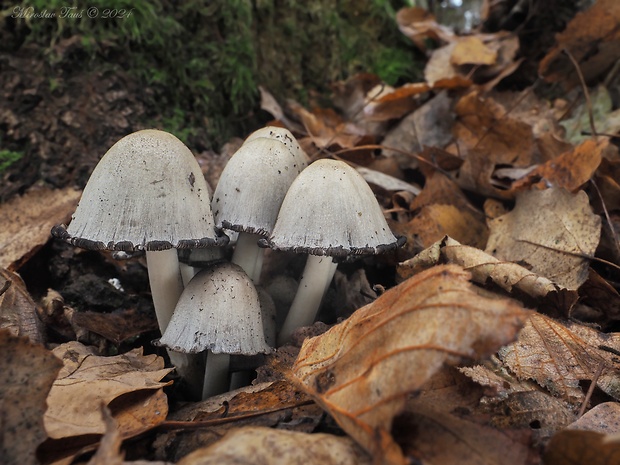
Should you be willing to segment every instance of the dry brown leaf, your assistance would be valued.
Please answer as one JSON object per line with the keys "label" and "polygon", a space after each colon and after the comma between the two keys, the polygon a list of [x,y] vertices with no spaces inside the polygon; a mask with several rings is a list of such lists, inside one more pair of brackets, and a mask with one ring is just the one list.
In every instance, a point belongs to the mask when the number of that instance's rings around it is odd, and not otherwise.
{"label": "dry brown leaf", "polygon": [[437,49],[433,51],[425,67],[424,74],[425,81],[433,88],[443,88],[468,87],[473,84],[471,80],[452,64],[452,57],[457,44],[453,42]]}
{"label": "dry brown leaf", "polygon": [[495,63],[498,55],[497,50],[487,46],[481,39],[481,38],[475,35],[471,35],[471,36],[459,37],[453,50],[450,58],[451,64],[458,66],[467,64],[474,65],[491,65]]}
{"label": "dry brown leaf", "polygon": [[394,417],[403,407],[408,393],[415,391],[445,363],[454,364],[463,359],[479,358],[490,354],[514,338],[528,312],[522,309],[515,301],[480,295],[469,282],[470,274],[455,266],[437,266],[412,278],[389,290],[371,304],[358,310],[348,319],[320,336],[305,341],[293,369],[293,375],[310,394],[333,416],[343,429],[380,461],[387,464],[403,464],[406,460],[390,435],[390,427]]}
{"label": "dry brown leaf", "polygon": [[0,223],[2,227],[0,231],[0,267],[15,271],[24,263],[40,248],[51,238],[50,230],[55,224],[66,223],[74,210],[80,197],[81,193],[71,188],[60,189],[32,188],[23,195],[14,198],[0,206]]}
{"label": "dry brown leaf", "polygon": [[413,97],[430,90],[430,86],[425,83],[408,83],[396,89],[391,89],[387,92],[383,92],[378,96],[371,90],[368,94],[367,99],[371,98],[363,108],[364,115],[371,121],[385,121],[393,119],[398,119],[410,112],[416,107],[416,103]]}
{"label": "dry brown leaf", "polygon": [[414,156],[408,155],[421,152],[425,146],[442,148],[449,143],[452,137],[451,131],[454,118],[451,109],[451,101],[446,92],[440,92],[409,115],[404,118],[392,129],[386,134],[382,142],[385,147],[382,151],[383,155],[396,158],[401,167],[415,169],[418,165],[418,161]]}
{"label": "dry brown leaf", "polygon": [[559,430],[570,424],[576,417],[575,412],[571,411],[563,401],[554,397],[532,381],[526,380],[518,380],[503,367],[497,358],[492,357],[490,361],[471,367],[462,367],[458,370],[484,387],[485,396],[481,398],[477,409],[482,411],[482,415],[490,415],[490,425],[503,430],[516,428],[530,430],[535,444],[546,440]]}
{"label": "dry brown leaf", "polygon": [[73,312],[71,320],[72,326],[77,330],[93,332],[112,342],[118,346],[124,341],[149,331],[153,331],[158,329],[156,318],[148,318],[139,309],[131,308],[132,309],[122,310],[112,313],[103,313],[87,311]]}
{"label": "dry brown leaf", "polygon": [[7,329],[15,336],[27,336],[32,342],[39,343],[43,343],[43,328],[36,311],[36,305],[27,290],[24,282],[18,274],[6,270],[0,269],[0,288],[7,288],[0,296],[0,328]]}
{"label": "dry brown leaf", "polygon": [[534,186],[539,189],[544,189],[550,186],[563,188],[574,193],[589,180],[598,168],[602,160],[602,153],[609,144],[609,139],[601,138],[598,142],[591,139],[583,142],[573,149],[537,167],[512,185],[513,190],[523,190]]}
{"label": "dry brown leaf", "polygon": [[617,421],[620,417],[620,404],[616,402],[605,402],[595,406],[567,427],[568,429],[587,430],[609,435],[620,433],[620,422]]}
{"label": "dry brown leaf", "polygon": [[223,464],[252,465],[256,464],[283,465],[370,465],[371,461],[367,454],[349,438],[330,435],[322,433],[310,434],[260,427],[248,427],[234,430],[225,435],[222,439],[209,447],[196,450],[179,461],[176,465],[219,465]]}
{"label": "dry brown leaf", "polygon": [[405,235],[408,239],[407,243],[418,245],[426,248],[447,235],[455,238],[460,242],[478,247],[485,247],[488,235],[488,231],[485,224],[468,210],[460,209],[453,205],[432,204],[424,206],[416,216],[401,229],[399,227],[399,233]]}
{"label": "dry brown leaf", "polygon": [[[439,204],[453,205],[459,209],[471,212],[475,214],[476,210],[455,182],[440,172],[434,172],[426,176],[424,187],[420,193],[415,198],[410,205],[410,210],[416,210],[426,205]],[[478,214],[481,220],[483,218],[483,214]]]}
{"label": "dry brown leaf", "polygon": [[[408,276],[440,263],[451,263],[461,266],[472,274],[472,280],[481,284],[486,284],[489,280],[507,292],[512,293],[514,288],[535,299],[540,299],[557,290],[557,286],[547,278],[537,275],[529,270],[515,263],[509,262],[503,262],[483,251],[474,247],[463,245],[449,236],[433,244],[416,256],[400,264],[398,272],[402,276]],[[578,298],[575,293],[574,299]]]}
{"label": "dry brown leaf", "polygon": [[452,42],[456,37],[451,29],[436,22],[435,17],[430,13],[422,8],[414,7],[403,8],[397,12],[396,19],[399,28],[402,33],[414,42],[417,47],[424,52],[426,52],[428,39],[445,42]]}
{"label": "dry brown leaf", "polygon": [[40,345],[34,344],[24,337],[16,337],[7,330],[0,330],[0,371],[3,375],[0,379],[0,455],[3,465],[33,465],[39,463],[35,455],[36,448],[47,437],[43,423],[43,415],[47,407],[46,402],[47,395],[62,364],[52,353]]}
{"label": "dry brown leaf", "polygon": [[543,457],[545,465],[615,465],[620,463],[620,442],[605,442],[607,436],[596,432],[565,429],[553,436],[547,446]]}
{"label": "dry brown leaf", "polygon": [[[157,442],[167,451],[174,450],[174,456],[165,455],[175,461],[196,449],[208,446],[216,442],[229,430],[245,426],[281,427],[300,432],[310,432],[314,431],[324,415],[322,409],[297,387],[287,381],[281,380],[274,382],[265,382],[252,385],[196,403],[190,403],[170,415],[169,421],[187,422],[187,431],[181,424],[177,429],[160,434]],[[194,428],[200,422],[204,425],[200,428]]]}
{"label": "dry brown leaf", "polygon": [[569,52],[577,62],[580,70],[587,83],[604,73],[620,59],[620,3],[616,0],[597,0],[592,7],[583,12],[577,13],[564,30],[556,36],[557,45],[541,60],[538,73],[548,81],[553,82],[563,81],[567,87],[579,85],[579,78],[575,67],[565,52]]}
{"label": "dry brown leaf", "polygon": [[601,225],[600,217],[593,214],[586,193],[581,191],[574,195],[562,189],[551,188],[543,191],[526,191],[517,196],[515,208],[509,213],[489,222],[490,234],[486,251],[500,260],[527,264],[533,273],[543,276],[569,290],[576,289],[587,280],[589,260],[583,256],[593,256],[599,241]]}
{"label": "dry brown leaf", "polygon": [[[165,369],[163,359],[155,355],[142,356],[141,349],[135,349],[125,354],[111,357],[103,357],[95,355],[93,350],[77,342],[71,342],[60,345],[54,350],[54,354],[63,361],[64,365],[48,396],[49,408],[44,418],[45,426],[49,436],[56,439],[87,434],[104,434],[105,426],[101,418],[99,407],[102,403],[107,406],[116,399],[141,390],[148,390],[153,395],[166,384],[158,381],[172,370]],[[158,408],[153,409],[153,403],[147,398],[139,397],[140,404],[136,407],[144,420],[132,434],[137,434],[165,420],[167,413],[167,405],[155,402]]]}
{"label": "dry brown leaf", "polygon": [[[552,393],[578,406],[584,400],[584,393],[578,384],[582,380],[592,380],[596,378],[598,369],[602,369],[597,384],[604,392],[620,400],[620,366],[614,356],[620,349],[620,333],[605,334],[591,328],[573,323],[561,322],[540,314],[532,314],[520,333],[517,341],[499,350],[499,356],[502,360],[519,379],[532,379]],[[610,351],[603,350],[602,347],[609,347]]]}
{"label": "dry brown leaf", "polygon": [[332,109],[315,108],[312,112],[299,105],[293,105],[292,109],[300,120],[308,134],[308,137],[316,147],[320,149],[335,148],[350,148],[355,146],[362,140],[364,133],[361,129],[356,127],[352,124],[346,122]]}
{"label": "dry brown leaf", "polygon": [[405,450],[410,449],[409,454],[415,456],[419,463],[446,465],[454,464],[465,465],[495,464],[510,465],[529,465],[528,459],[530,452],[530,439],[528,434],[522,431],[516,431],[512,433],[508,430],[502,431],[486,425],[474,422],[466,418],[461,418],[454,414],[427,407],[413,406],[404,418],[399,418],[399,429],[405,430],[401,439],[405,444]]}
{"label": "dry brown leaf", "polygon": [[117,422],[114,419],[108,407],[102,406],[101,411],[102,419],[105,425],[105,433],[96,452],[86,465],[123,465],[124,454],[120,449],[122,441]]}
{"label": "dry brown leaf", "polygon": [[484,97],[477,92],[470,92],[459,100],[454,108],[458,118],[453,128],[453,134],[458,143],[456,154],[460,154],[465,160],[460,170],[458,181],[461,187],[498,198],[512,198],[514,193],[493,185],[493,176],[497,166],[519,168],[526,168],[544,161],[540,151],[531,125],[513,117],[502,105],[492,98]]}

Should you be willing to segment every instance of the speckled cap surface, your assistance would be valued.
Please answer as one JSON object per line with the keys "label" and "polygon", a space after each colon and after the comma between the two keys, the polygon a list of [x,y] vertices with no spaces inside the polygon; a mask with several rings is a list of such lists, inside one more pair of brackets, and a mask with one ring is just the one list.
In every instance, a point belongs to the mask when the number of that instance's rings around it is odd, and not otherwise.
{"label": "speckled cap surface", "polygon": [[210,202],[207,183],[193,154],[181,141],[171,134],[163,131],[149,129],[135,132],[124,137],[111,147],[96,166],[84,190],[78,206],[68,227],[59,224],[51,230],[54,236],[83,248],[131,251],[136,250],[162,250],[172,248],[194,248],[226,244],[229,238],[216,232]]}

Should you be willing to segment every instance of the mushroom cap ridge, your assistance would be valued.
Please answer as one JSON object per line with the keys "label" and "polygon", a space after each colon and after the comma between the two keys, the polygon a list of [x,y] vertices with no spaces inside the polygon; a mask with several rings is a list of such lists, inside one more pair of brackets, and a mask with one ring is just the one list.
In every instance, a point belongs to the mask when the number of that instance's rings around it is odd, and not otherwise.
{"label": "mushroom cap ridge", "polygon": [[357,171],[342,161],[323,159],[312,163],[295,179],[285,197],[273,232],[269,238],[259,241],[259,245],[275,249],[315,255],[325,255],[341,258],[351,255],[365,255],[383,253],[403,245],[405,241],[404,237],[396,238],[387,224],[380,207],[372,191],[364,179]]}
{"label": "mushroom cap ridge", "polygon": [[68,228],[63,225],[56,226],[51,230],[54,236],[83,248],[131,251],[136,249],[161,250],[172,248],[196,248],[225,244],[229,240],[226,236],[216,232],[210,205],[207,183],[193,154],[181,141],[171,134],[163,131],[149,129],[135,132],[122,138],[109,149],[96,166],[83,192],[81,199]]}

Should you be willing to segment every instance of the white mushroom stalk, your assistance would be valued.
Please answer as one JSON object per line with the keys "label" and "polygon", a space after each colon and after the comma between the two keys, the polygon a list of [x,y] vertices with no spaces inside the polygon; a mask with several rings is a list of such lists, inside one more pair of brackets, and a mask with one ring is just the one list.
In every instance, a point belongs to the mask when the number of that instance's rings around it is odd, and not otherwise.
{"label": "white mushroom stalk", "polygon": [[[78,206],[68,227],[62,225],[54,226],[52,235],[85,249],[126,251],[143,250],[147,251],[147,264],[154,304],[160,330],[164,332],[170,319],[182,287],[176,248],[197,248],[224,245],[228,242],[227,236],[216,233],[213,217],[210,209],[209,190],[198,164],[190,150],[172,134],[156,130],[143,130],[125,136],[110,148],[96,166],[84,190]],[[183,376],[183,366],[196,363],[183,356],[176,356],[179,373]]]}
{"label": "white mushroom stalk", "polygon": [[271,233],[281,204],[291,183],[307,164],[307,157],[296,143],[292,135],[287,131],[290,136],[284,138],[288,145],[273,137],[250,137],[232,157],[224,169],[213,196],[212,207],[217,227],[240,232],[232,261],[242,267],[255,283],[259,281],[264,251],[257,246],[257,241]]}
{"label": "white mushroom stalk", "polygon": [[181,295],[167,329],[160,340],[160,344],[176,351],[187,353],[199,353],[207,350],[207,367],[204,375],[203,399],[227,390],[229,385],[228,373],[229,355],[255,355],[259,353],[268,353],[272,350],[265,342],[259,297],[255,287],[247,275],[239,266],[229,263],[220,263],[197,273],[188,284]]}
{"label": "white mushroom stalk", "polygon": [[299,286],[286,318],[278,336],[278,346],[286,343],[290,338],[294,330],[300,327],[311,325],[315,320],[322,301],[332,280],[338,265],[333,261],[332,257],[326,256],[308,255]]}
{"label": "white mushroom stalk", "polygon": [[324,159],[312,163],[292,183],[283,202],[273,231],[268,240],[260,240],[259,245],[279,250],[309,254],[298,290],[278,338],[278,345],[288,342],[293,331],[301,325],[308,325],[314,321],[324,295],[328,288],[336,268],[332,258],[341,259],[352,256],[370,255],[393,250],[404,243],[404,238],[397,239],[391,232],[373,192],[359,173],[344,162]]}

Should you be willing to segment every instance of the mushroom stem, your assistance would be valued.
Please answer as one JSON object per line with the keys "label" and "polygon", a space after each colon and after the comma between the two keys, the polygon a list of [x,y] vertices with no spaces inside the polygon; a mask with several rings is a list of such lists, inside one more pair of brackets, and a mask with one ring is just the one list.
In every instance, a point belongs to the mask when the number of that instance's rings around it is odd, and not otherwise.
{"label": "mushroom stem", "polygon": [[206,366],[202,394],[202,399],[204,400],[215,395],[220,394],[227,391],[229,387],[229,382],[228,378],[230,363],[230,355],[225,353],[214,353],[210,350],[207,351]]}
{"label": "mushroom stem", "polygon": [[[178,300],[183,290],[183,286],[177,252],[175,248],[158,251],[146,251],[147,269],[153,302],[158,323],[161,333],[164,333],[169,323]],[[202,354],[186,354],[167,350],[170,361],[176,367],[177,371],[187,384],[189,392],[192,397],[199,397],[202,380],[204,365]]]}
{"label": "mushroom stem", "polygon": [[188,264],[180,262],[179,264],[182,281],[184,288],[198,271],[198,269]]}
{"label": "mushroom stem", "polygon": [[330,256],[326,256],[308,255],[306,264],[295,296],[278,337],[278,345],[280,346],[289,341],[292,334],[295,329],[302,326],[307,326],[313,323],[321,304],[323,298],[335,273],[337,265]]}
{"label": "mushroom stem", "polygon": [[252,280],[257,285],[261,272],[264,250],[257,245],[258,240],[263,236],[256,234],[244,232],[240,232],[237,241],[231,261],[241,267]]}
{"label": "mushroom stem", "polygon": [[183,284],[180,271],[177,251],[174,247],[169,249],[158,251],[146,251],[146,255],[148,274],[152,297],[157,319],[162,335],[169,323],[178,300],[183,290]]}

